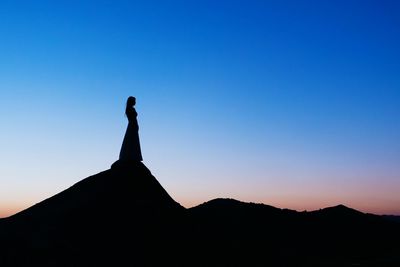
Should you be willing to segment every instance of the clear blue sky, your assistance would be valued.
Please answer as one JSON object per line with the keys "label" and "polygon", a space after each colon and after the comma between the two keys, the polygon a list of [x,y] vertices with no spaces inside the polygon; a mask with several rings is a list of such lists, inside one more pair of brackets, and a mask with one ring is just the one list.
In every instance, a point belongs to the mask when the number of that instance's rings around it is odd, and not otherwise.
{"label": "clear blue sky", "polygon": [[33,1],[0,1],[0,217],[7,216],[59,192],[86,177],[106,169],[117,159],[127,123],[123,113],[126,96],[136,95],[144,162],[174,199],[188,208],[216,197],[228,197],[299,210],[311,210],[341,203],[366,212],[400,214],[400,1],[140,1]]}

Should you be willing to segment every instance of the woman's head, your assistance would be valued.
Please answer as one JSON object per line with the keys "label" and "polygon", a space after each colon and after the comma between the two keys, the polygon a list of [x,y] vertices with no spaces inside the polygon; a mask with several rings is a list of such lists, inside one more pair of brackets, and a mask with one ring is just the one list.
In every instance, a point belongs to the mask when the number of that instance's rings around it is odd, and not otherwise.
{"label": "woman's head", "polygon": [[136,103],[136,98],[132,96],[129,96],[127,100],[126,106],[127,108],[129,107],[133,107]]}

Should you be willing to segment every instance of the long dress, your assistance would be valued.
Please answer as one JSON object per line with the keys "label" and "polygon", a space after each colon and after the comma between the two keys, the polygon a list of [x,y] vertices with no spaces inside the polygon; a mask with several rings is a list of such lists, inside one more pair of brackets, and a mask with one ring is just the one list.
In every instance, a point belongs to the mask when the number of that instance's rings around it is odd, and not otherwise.
{"label": "long dress", "polygon": [[123,141],[119,157],[119,160],[124,161],[141,161],[143,160],[141,152],[139,137],[138,130],[139,132],[139,128],[137,120],[137,112],[132,106],[126,109],[126,113],[129,122],[127,128]]}

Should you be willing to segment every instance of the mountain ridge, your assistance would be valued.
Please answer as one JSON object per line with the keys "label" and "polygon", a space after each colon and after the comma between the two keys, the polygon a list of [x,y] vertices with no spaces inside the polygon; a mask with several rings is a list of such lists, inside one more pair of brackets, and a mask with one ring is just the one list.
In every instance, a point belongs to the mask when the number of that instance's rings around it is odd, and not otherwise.
{"label": "mountain ridge", "polygon": [[[195,266],[316,266],[320,264],[336,266],[352,266],[347,264],[363,264],[360,266],[377,266],[400,263],[400,259],[394,251],[400,248],[397,241],[400,236],[400,223],[381,216],[368,214],[340,205],[309,212],[299,212],[287,209],[282,209],[260,203],[249,203],[227,198],[217,198],[188,209],[182,206],[171,197],[143,163],[118,161],[109,169],[88,177],[55,195],[21,212],[0,220],[0,266],[108,266],[112,265],[145,266],[171,265],[176,266]],[[315,251],[311,256],[308,251]]]}

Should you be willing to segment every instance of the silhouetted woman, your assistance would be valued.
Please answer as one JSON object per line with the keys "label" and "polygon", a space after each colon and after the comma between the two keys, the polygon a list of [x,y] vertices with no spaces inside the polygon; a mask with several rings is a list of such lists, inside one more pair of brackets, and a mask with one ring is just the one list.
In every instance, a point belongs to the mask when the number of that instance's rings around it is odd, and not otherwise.
{"label": "silhouetted woman", "polygon": [[136,97],[130,96],[127,100],[125,113],[127,117],[129,122],[127,128],[122,145],[119,157],[119,160],[124,161],[143,161],[142,157],[139,138],[139,133],[138,135],[139,128],[137,120],[137,113],[134,107],[136,103]]}

